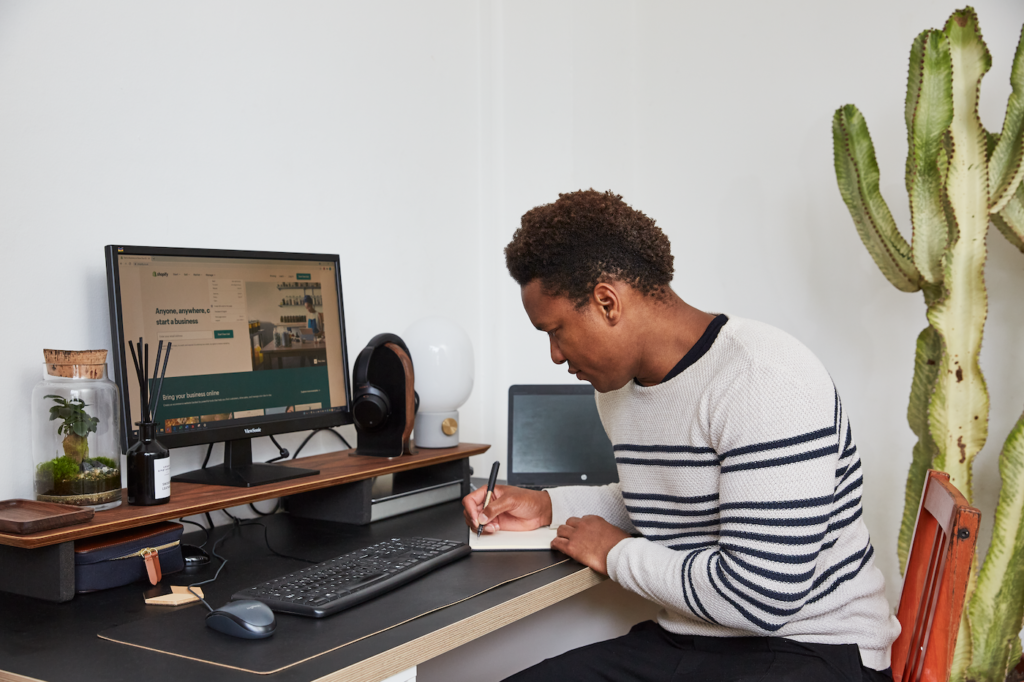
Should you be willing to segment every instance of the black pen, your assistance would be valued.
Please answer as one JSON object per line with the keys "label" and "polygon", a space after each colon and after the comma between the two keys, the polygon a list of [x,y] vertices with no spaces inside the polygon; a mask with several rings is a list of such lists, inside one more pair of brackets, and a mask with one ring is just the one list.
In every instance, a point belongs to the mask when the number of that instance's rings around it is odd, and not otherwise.
{"label": "black pen", "polygon": [[[496,482],[499,466],[499,462],[495,461],[492,466],[487,487],[487,490],[483,506],[483,510],[487,508],[492,497]],[[480,537],[483,529],[483,525],[478,524],[478,537]]]}

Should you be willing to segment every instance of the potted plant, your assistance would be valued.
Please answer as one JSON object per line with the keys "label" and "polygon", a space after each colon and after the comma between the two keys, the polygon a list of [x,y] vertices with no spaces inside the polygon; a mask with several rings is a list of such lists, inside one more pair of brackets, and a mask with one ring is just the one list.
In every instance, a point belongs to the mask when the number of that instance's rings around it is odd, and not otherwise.
{"label": "potted plant", "polygon": [[106,351],[60,351],[46,349],[45,354],[44,380],[33,389],[33,455],[35,462],[35,492],[38,500],[92,507],[98,511],[121,504],[120,448],[116,388],[106,377]]}
{"label": "potted plant", "polygon": [[97,431],[98,419],[89,415],[84,408],[88,406],[79,398],[66,399],[57,395],[50,394],[44,397],[53,400],[56,404],[50,407],[49,414],[50,422],[61,418],[62,422],[58,429],[58,433],[65,436],[63,440],[63,449],[66,456],[80,464],[87,456],[89,451],[88,434]]}
{"label": "potted plant", "polygon": [[105,493],[120,491],[120,474],[118,464],[109,458],[100,456],[89,458],[89,434],[97,432],[99,419],[88,414],[84,409],[89,406],[80,398],[75,397],[67,398],[49,393],[44,397],[56,403],[49,408],[49,421],[61,420],[56,433],[63,436],[62,447],[64,454],[42,463],[37,468],[37,490],[47,498],[65,498],[63,502],[95,501]]}
{"label": "potted plant", "polygon": [[[840,191],[865,246],[887,279],[901,291],[923,293],[928,324],[917,339],[915,365],[907,418],[917,439],[905,493],[905,506],[898,548],[901,566],[905,565],[927,470],[933,468],[950,473],[952,483],[970,500],[972,463],[988,437],[988,394],[978,359],[988,307],[983,273],[987,255],[985,242],[990,221],[1016,247],[1024,251],[1024,35],[1016,50],[1010,78],[1012,88],[1002,129],[998,134],[984,129],[977,110],[981,80],[992,64],[973,8],[954,11],[942,30],[924,30],[911,47],[906,106],[909,148],[905,171],[913,226],[910,244],[901,235],[879,189],[880,173],[865,119],[853,104],[838,108],[833,119],[834,164]],[[1005,439],[999,462],[1002,483],[990,545],[980,569],[972,579],[956,645],[950,680],[1002,682],[1021,658],[1020,630],[1024,608],[1024,415]]]}

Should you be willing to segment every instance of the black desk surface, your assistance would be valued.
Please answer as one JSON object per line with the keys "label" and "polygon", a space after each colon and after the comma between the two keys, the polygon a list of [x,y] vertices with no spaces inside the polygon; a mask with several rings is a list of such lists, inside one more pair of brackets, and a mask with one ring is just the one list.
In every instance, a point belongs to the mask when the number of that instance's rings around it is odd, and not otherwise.
{"label": "black desk surface", "polygon": [[[211,578],[219,562],[215,559],[208,567],[193,573],[180,572],[167,576],[156,588],[141,583],[75,597],[71,602],[57,604],[0,592],[0,679],[7,679],[3,671],[49,682],[71,682],[85,679],[159,682],[214,678],[228,682],[268,679],[292,682],[315,680],[470,617],[563,578],[586,570],[578,564],[568,561],[344,647],[335,649],[267,676],[160,653],[98,638],[97,634],[134,622],[151,631],[159,621],[182,631],[179,637],[195,637],[196,632],[224,637],[205,628],[203,605],[171,608],[146,605],[142,598],[168,592],[171,584],[183,585]],[[269,543],[277,552],[318,561],[394,536],[425,536],[466,541],[467,535],[458,501],[363,526],[356,526],[298,519],[282,514],[257,519],[266,524]],[[238,528],[219,526],[207,547],[224,534],[231,533],[217,551],[229,560],[217,582],[203,586],[208,602],[216,608],[227,601],[235,590],[305,567],[306,563],[274,555],[264,542],[264,528],[255,525]],[[534,556],[524,561],[524,573],[537,566],[554,563],[564,556],[545,552],[548,558]],[[447,570],[474,558],[496,560],[494,555],[473,555],[427,576],[437,579]],[[332,618],[341,618],[345,613],[314,621],[321,631],[330,632]],[[186,533],[185,542],[202,544],[203,532]],[[229,639],[224,647],[253,645],[248,641]],[[430,584],[423,578],[400,589],[410,590],[421,583],[425,590]],[[279,634],[288,623],[289,616],[279,616]],[[514,555],[530,553],[505,553],[507,561],[514,561]],[[457,569],[466,574],[468,562]]]}

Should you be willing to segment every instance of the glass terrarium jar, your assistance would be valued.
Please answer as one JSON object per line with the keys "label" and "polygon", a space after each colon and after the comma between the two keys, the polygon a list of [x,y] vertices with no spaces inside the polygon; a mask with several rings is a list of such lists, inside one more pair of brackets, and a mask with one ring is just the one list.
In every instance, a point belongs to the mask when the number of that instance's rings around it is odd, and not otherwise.
{"label": "glass terrarium jar", "polygon": [[35,468],[35,493],[38,500],[91,507],[97,511],[121,505],[121,453],[117,386],[106,375],[106,350],[84,351],[44,350],[45,364],[43,380],[34,388],[32,398],[33,452]]}

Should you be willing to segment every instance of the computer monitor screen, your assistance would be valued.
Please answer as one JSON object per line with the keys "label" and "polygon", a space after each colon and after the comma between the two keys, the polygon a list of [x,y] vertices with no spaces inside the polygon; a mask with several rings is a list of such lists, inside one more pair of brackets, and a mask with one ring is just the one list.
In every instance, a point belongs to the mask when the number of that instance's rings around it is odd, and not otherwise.
{"label": "computer monitor screen", "polygon": [[[156,437],[169,448],[223,441],[233,447],[233,468],[240,469],[252,463],[250,438],[351,423],[345,330],[338,255],[118,246],[107,246],[106,253],[115,377],[121,391],[124,447],[138,440],[141,405],[139,386],[127,341],[149,345],[150,375],[159,341],[172,345],[154,419]],[[249,485],[270,481],[227,483]],[[222,480],[196,481],[225,484]]]}

